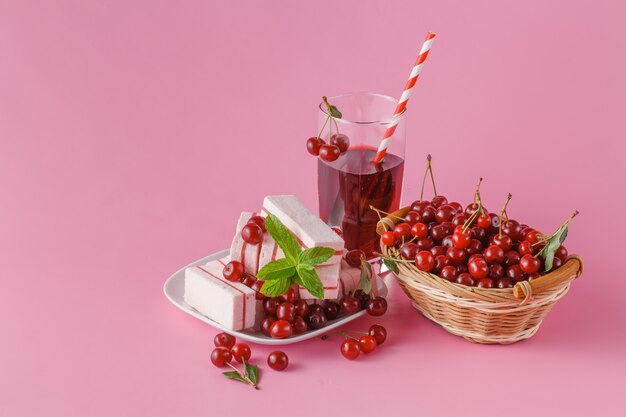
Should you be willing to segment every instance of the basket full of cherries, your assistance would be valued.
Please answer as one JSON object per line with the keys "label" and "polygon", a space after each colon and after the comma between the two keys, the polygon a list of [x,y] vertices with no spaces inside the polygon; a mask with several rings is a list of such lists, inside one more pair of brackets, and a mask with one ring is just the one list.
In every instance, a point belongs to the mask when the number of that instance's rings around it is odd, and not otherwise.
{"label": "basket full of cherries", "polygon": [[[582,261],[577,255],[569,255],[563,243],[567,235],[569,223],[579,212],[574,212],[553,234],[545,234],[508,216],[507,207],[512,197],[509,193],[502,209],[498,213],[490,212],[483,206],[480,194],[481,177],[474,194],[474,201],[465,207],[437,193],[429,154],[420,199],[393,213],[378,212],[381,218],[376,228],[381,240],[381,259],[394,272],[402,289],[420,312],[446,330],[473,342],[495,344],[508,344],[531,337],[554,304],[569,290],[571,282],[582,273]],[[423,189],[428,173],[432,180],[435,196],[432,200],[423,200]]]}

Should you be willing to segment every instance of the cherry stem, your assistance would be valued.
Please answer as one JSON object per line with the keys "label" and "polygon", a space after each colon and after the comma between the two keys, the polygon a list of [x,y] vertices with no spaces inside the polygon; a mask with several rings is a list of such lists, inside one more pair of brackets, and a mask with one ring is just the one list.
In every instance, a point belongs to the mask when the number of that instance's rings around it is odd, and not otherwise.
{"label": "cherry stem", "polygon": [[323,96],[322,98],[325,105],[326,106],[328,115],[331,120],[331,124],[329,128],[329,140],[330,142],[330,137],[332,134],[332,124],[334,121],[337,134],[339,134],[339,130],[338,125],[335,119],[332,115],[331,106],[329,102],[328,101],[326,96]]}
{"label": "cherry stem", "polygon": [[504,218],[505,214],[508,221],[508,215],[506,211],[508,204],[512,197],[512,193],[509,193],[506,200],[503,208],[501,212],[499,230],[499,236],[502,236],[502,226],[504,222]]}
{"label": "cherry stem", "polygon": [[318,134],[317,138],[320,139],[323,132],[328,122],[331,117],[330,114],[326,119],[319,133]]}
{"label": "cherry stem", "polygon": [[[242,378],[250,385],[254,388],[258,390],[258,386],[251,380],[247,374],[248,373],[243,373],[240,371],[233,365],[229,362],[225,363],[230,367]],[[245,365],[245,359],[244,361],[244,367]]]}
{"label": "cherry stem", "polygon": [[481,178],[480,176],[479,181],[476,187],[474,197],[474,203],[480,202],[481,201],[480,192],[480,187],[483,180],[482,176]]}
{"label": "cherry stem", "polygon": [[371,205],[370,204],[369,208],[379,214],[379,219],[381,219],[380,217],[380,213],[385,214],[386,216],[395,218],[400,220],[404,220],[404,218],[402,218],[378,209]]}

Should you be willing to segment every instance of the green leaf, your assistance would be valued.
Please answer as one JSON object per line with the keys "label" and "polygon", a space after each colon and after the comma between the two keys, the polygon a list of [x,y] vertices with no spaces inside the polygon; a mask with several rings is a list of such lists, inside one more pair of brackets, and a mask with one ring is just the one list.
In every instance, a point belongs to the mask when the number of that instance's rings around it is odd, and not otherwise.
{"label": "green leaf", "polygon": [[248,383],[248,381],[247,381],[236,372],[234,371],[230,371],[228,372],[223,372],[223,375],[231,379],[246,383],[247,385]]}
{"label": "green leaf", "polygon": [[568,228],[567,223],[559,228],[555,234],[548,240],[545,247],[541,253],[544,259],[545,267],[546,272],[551,270],[553,266],[554,257],[557,250],[560,245],[564,242],[568,232]]}
{"label": "green leaf", "polygon": [[292,283],[292,279],[286,278],[288,279],[278,279],[267,281],[265,281],[261,288],[260,292],[265,295],[269,297],[276,297],[281,295],[285,292],[291,287]]}
{"label": "green leaf", "polygon": [[305,264],[299,264],[296,269],[299,276],[302,282],[302,286],[307,289],[309,293],[319,299],[324,299],[324,292],[323,285],[316,271],[312,266]]}
{"label": "green leaf", "polygon": [[394,273],[397,274],[399,273],[399,269],[396,263],[391,260],[387,259],[383,259],[383,263],[384,263],[386,267]]}
{"label": "green leaf", "polygon": [[331,116],[335,118],[337,118],[341,119],[342,117],[342,113],[338,110],[336,106],[332,105],[329,106]]}
{"label": "green leaf", "polygon": [[258,381],[258,374],[259,376],[258,366],[245,362],[245,367],[248,378],[256,385]]}
{"label": "green leaf", "polygon": [[257,273],[257,277],[262,280],[269,281],[267,280],[286,279],[292,277],[295,273],[295,265],[291,259],[286,258],[282,258],[271,262],[267,264]]}
{"label": "green leaf", "polygon": [[299,262],[305,264],[313,266],[320,264],[328,260],[335,254],[335,250],[330,248],[322,247],[315,247],[302,251],[299,255]]}
{"label": "green leaf", "polygon": [[284,253],[286,257],[291,260],[293,265],[297,265],[299,254],[302,250],[299,244],[293,235],[285,227],[276,216],[269,214],[266,219],[266,229]]}
{"label": "green leaf", "polygon": [[372,281],[371,283],[372,272],[371,265],[366,261],[361,261],[360,287],[366,294],[370,294],[372,290]]}

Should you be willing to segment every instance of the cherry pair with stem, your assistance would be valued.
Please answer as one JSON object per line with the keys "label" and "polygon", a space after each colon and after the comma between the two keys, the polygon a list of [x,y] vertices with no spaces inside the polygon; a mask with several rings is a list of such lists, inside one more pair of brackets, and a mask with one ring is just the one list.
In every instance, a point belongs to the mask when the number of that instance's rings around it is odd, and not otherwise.
{"label": "cherry pair with stem", "polygon": [[[341,154],[347,151],[349,147],[349,138],[344,134],[339,133],[339,127],[335,119],[336,108],[330,104],[325,96],[322,97],[327,110],[327,117],[319,133],[316,137],[312,137],[307,140],[307,151],[314,156],[318,156],[323,160],[329,162],[337,160]],[[329,143],[326,143],[321,137],[328,124],[328,133]],[[333,134],[333,122],[337,133]]]}
{"label": "cherry pair with stem", "polygon": [[[362,353],[370,353],[385,342],[387,335],[386,329],[382,325],[375,324],[370,327],[368,332],[344,330],[322,336],[321,339],[325,340],[334,335],[343,335],[345,337],[340,346],[340,350],[342,354],[346,359],[353,360],[357,358]],[[350,333],[362,335],[358,339],[350,335]]]}

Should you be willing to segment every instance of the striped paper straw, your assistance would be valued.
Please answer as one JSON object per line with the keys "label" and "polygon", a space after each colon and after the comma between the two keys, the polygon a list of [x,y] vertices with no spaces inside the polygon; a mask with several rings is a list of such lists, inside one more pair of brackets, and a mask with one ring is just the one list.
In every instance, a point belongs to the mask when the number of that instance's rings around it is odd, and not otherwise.
{"label": "striped paper straw", "polygon": [[401,114],[405,109],[413,89],[436,36],[436,34],[429,32],[423,45],[422,46],[420,53],[412,70],[403,92],[399,100],[390,124],[383,137],[380,144],[376,155],[373,161],[375,163],[380,163],[383,159],[392,137],[400,120],[397,116]]}

